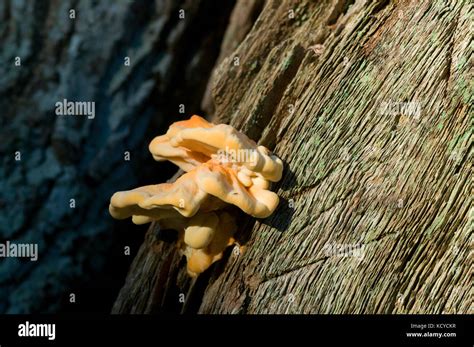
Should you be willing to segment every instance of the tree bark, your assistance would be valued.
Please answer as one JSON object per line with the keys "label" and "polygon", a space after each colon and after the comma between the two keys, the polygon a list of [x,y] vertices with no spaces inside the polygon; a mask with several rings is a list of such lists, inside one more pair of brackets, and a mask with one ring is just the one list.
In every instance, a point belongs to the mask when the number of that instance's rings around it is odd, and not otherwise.
{"label": "tree bark", "polygon": [[246,246],[243,252],[228,250],[226,257],[193,282],[185,276],[184,263],[173,245],[155,239],[156,226],[152,226],[114,307],[114,313],[143,313],[176,311],[212,313],[473,313],[472,296],[472,139],[472,5],[465,1],[338,1],[267,1],[254,25],[237,48],[225,57],[215,70],[213,80],[214,122],[227,122],[274,151],[285,163],[284,178],[272,188],[282,197],[277,211],[267,219],[257,220],[244,216],[239,220],[238,240]]}

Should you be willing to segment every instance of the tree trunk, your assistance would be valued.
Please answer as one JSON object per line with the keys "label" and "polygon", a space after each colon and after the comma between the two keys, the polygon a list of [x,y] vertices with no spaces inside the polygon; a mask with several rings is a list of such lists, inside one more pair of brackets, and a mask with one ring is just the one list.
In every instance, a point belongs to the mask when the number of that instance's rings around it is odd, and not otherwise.
{"label": "tree trunk", "polygon": [[[115,313],[141,313],[177,311],[207,313],[472,313],[472,209],[471,205],[472,183],[472,23],[473,7],[466,1],[293,1],[266,1],[256,22],[238,47],[224,58],[215,70],[213,80],[214,122],[227,122],[274,151],[286,164],[283,179],[273,187],[282,199],[277,211],[268,219],[258,220],[243,216],[239,220],[238,238],[245,251],[228,249],[225,258],[193,282],[186,277],[182,260],[174,245],[156,239],[157,226],[152,225],[113,309]],[[240,0],[235,11],[247,1]]]}

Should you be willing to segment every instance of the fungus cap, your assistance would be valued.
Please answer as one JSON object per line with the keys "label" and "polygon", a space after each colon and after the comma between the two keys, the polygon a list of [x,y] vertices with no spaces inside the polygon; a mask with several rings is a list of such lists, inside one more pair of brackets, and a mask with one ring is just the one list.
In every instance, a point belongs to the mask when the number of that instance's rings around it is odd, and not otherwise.
{"label": "fungus cap", "polygon": [[282,161],[263,146],[259,146],[252,140],[229,125],[215,125],[198,116],[193,116],[188,120],[173,123],[165,135],[154,137],[148,148],[156,161],[169,160],[186,172],[174,182],[141,187],[128,191],[117,192],[111,198],[109,209],[111,215],[117,219],[131,218],[136,225],[157,221],[161,229],[174,229],[180,233],[180,247],[187,260],[187,271],[192,276],[197,276],[222,257],[224,250],[235,241],[233,236],[237,229],[234,217],[225,210],[229,204],[236,206],[249,215],[259,218],[265,218],[272,214],[279,202],[278,195],[270,190],[270,182],[275,182],[281,179],[283,167]]}

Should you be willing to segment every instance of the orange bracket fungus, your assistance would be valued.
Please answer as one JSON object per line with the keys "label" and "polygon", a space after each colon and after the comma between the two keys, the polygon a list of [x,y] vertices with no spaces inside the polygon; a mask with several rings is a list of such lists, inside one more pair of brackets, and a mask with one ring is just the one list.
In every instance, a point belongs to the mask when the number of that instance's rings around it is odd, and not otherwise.
{"label": "orange bracket fungus", "polygon": [[111,198],[109,209],[111,215],[118,220],[130,217],[135,224],[142,224],[156,221],[162,229],[173,229],[180,233],[180,249],[187,259],[187,269],[189,274],[194,277],[206,270],[210,265],[221,258],[226,247],[234,243],[233,235],[237,229],[235,219],[229,212],[227,206],[234,205],[255,218],[265,218],[272,214],[279,202],[278,195],[270,190],[270,183],[280,181],[284,163],[263,146],[259,146],[252,140],[229,125],[223,124],[215,125],[196,115],[187,120],[173,123],[165,135],[154,137],[148,148],[156,161],[170,161],[186,172],[174,182],[146,186],[127,191],[117,192]]}

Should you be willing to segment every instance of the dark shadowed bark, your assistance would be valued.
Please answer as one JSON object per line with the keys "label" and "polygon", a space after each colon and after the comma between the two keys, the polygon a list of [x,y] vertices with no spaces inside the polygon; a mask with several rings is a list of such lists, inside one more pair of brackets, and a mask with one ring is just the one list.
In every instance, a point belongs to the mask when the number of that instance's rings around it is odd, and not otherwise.
{"label": "dark shadowed bark", "polygon": [[[130,257],[124,256],[124,247],[129,246],[134,255],[143,235],[129,222],[114,222],[107,210],[110,197],[116,190],[129,189],[137,185],[167,179],[176,170],[171,166],[158,168],[144,148],[156,133],[165,131],[169,124],[186,115],[179,113],[179,104],[185,105],[185,112],[199,112],[201,100],[220,47],[234,1],[220,1],[217,8],[211,0],[193,0],[81,1],[71,0],[31,1],[1,0],[0,5],[0,148],[2,164],[0,168],[0,239],[39,244],[38,262],[23,262],[11,258],[0,261],[0,312],[15,313],[54,312],[59,310],[108,311],[120,285],[116,280],[124,275]],[[55,115],[55,103],[64,100],[95,103],[95,118]],[[76,305],[70,305],[70,293],[76,294]]]}

